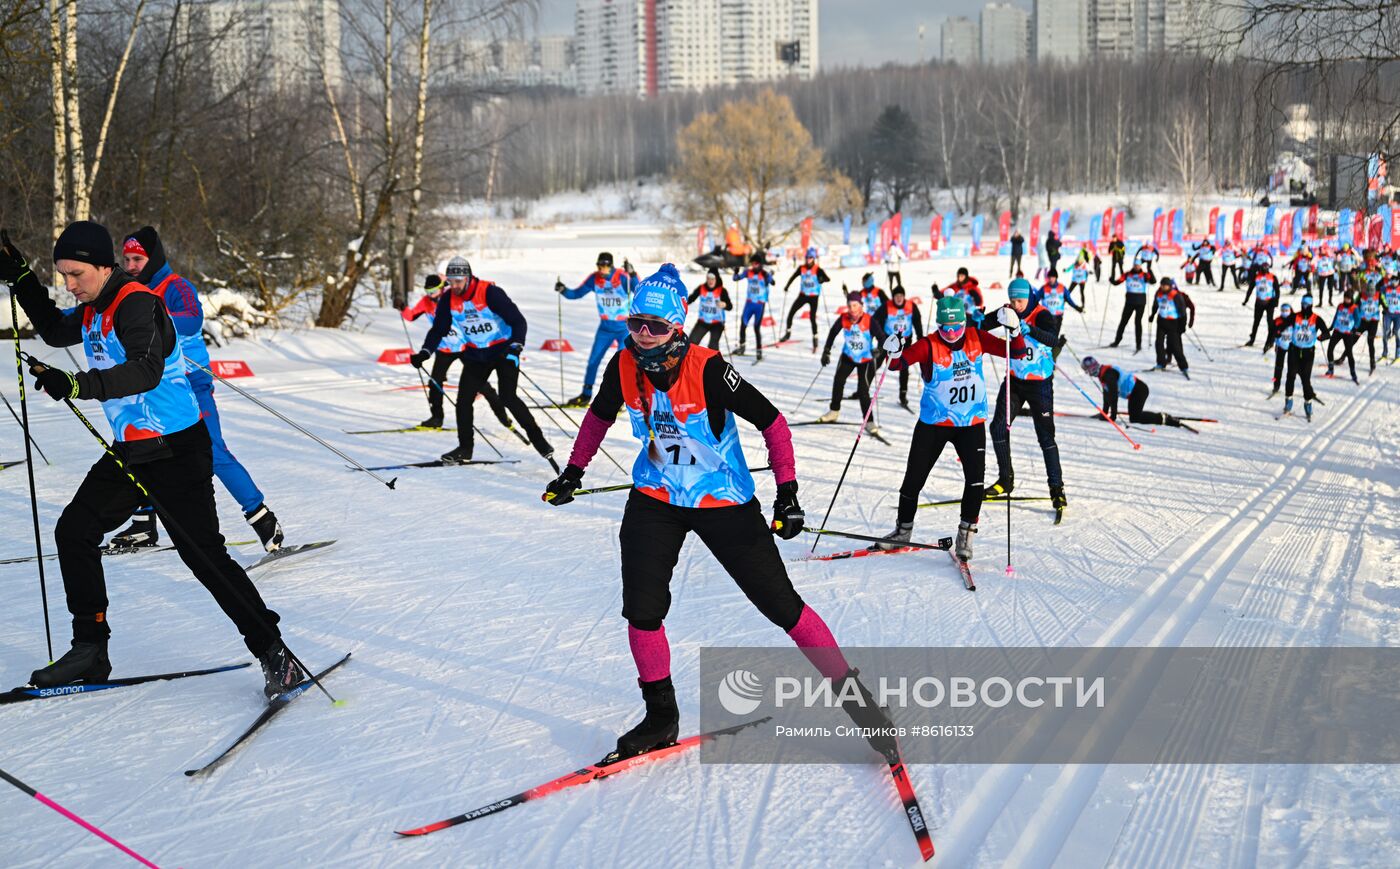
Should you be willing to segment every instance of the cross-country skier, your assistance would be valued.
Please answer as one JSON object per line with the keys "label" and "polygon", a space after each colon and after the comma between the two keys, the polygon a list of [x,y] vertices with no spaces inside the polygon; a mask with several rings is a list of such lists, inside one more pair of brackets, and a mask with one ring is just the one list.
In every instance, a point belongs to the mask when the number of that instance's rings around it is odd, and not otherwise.
{"label": "cross-country skier", "polygon": [[[827,626],[794,589],[772,535],[792,540],[803,528],[805,516],[798,502],[794,457],[789,426],[773,404],[712,350],[691,345],[681,329],[685,316],[685,288],[674,266],[668,263],[641,283],[629,309],[629,339],[608,364],[598,393],[585,417],[565,470],[547,486],[542,499],[556,507],[571,502],[587,467],[623,407],[640,446],[620,531],[623,615],[646,712],[641,722],[618,738],[616,756],[622,759],[677,742],[679,714],[664,623],[671,601],[669,582],[687,535],[694,531],[761,613],[788,634],[823,674],[838,684],[855,677]],[[771,525],[764,521],[739,438],[736,416],[761,429],[778,487]],[[847,709],[863,726],[888,726],[888,720],[875,703]],[[871,744],[882,752],[893,753],[893,739]]]}
{"label": "cross-country skier", "polygon": [[1134,255],[1134,266],[1140,266],[1150,275],[1155,276],[1154,268],[1156,262],[1159,258],[1159,253],[1154,245],[1148,243],[1142,245]]}
{"label": "cross-country skier", "polygon": [[109,230],[93,221],[78,221],[65,228],[52,249],[55,269],[79,304],[66,312],[58,308],[8,237],[0,236],[0,280],[8,283],[42,341],[52,346],[84,345],[89,370],[74,373],[32,363],[37,387],[54,399],[99,400],[111,427],[117,459],[107,452],[91,467],[53,530],[68,608],[72,616],[71,650],[29,678],[36,687],[106,680],[110,674],[108,601],[100,547],[103,534],[116,528],[143,500],[122,466],[131,471],[159,505],[181,559],[239,629],[246,646],[262,663],[267,697],[291,688],[305,678],[281,640],[278,614],[268,608],[247,575],[229,553],[219,529],[212,484],[213,456],[210,435],[189,380],[179,333],[165,309],[161,294],[131,278],[116,264]]}
{"label": "cross-country skier", "polygon": [[1326,292],[1326,304],[1332,305],[1333,294],[1337,287],[1337,259],[1329,246],[1323,245],[1319,250],[1316,258],[1315,267],[1317,286],[1316,296],[1320,301],[1323,297],[1321,293]]}
{"label": "cross-country skier", "polygon": [[1300,310],[1295,314],[1290,339],[1285,396],[1284,415],[1291,415],[1293,406],[1294,381],[1301,378],[1307,419],[1312,419],[1312,403],[1315,397],[1311,381],[1317,341],[1329,339],[1330,331],[1324,321],[1313,311],[1313,296],[1305,293],[1300,300]]}
{"label": "cross-country skier", "polygon": [[1259,273],[1271,271],[1273,260],[1271,253],[1261,242],[1254,247],[1248,256],[1248,267],[1244,281],[1246,288],[1254,287],[1255,278]]}
{"label": "cross-country skier", "polygon": [[1334,313],[1334,318],[1331,324],[1331,336],[1327,346],[1327,377],[1333,377],[1335,362],[1334,356],[1335,348],[1339,343],[1343,345],[1343,358],[1348,364],[1352,382],[1359,384],[1355,366],[1354,347],[1359,337],[1360,307],[1354,299],[1352,290],[1346,290]]}
{"label": "cross-country skier", "polygon": [[861,287],[859,291],[864,308],[868,313],[876,310],[888,301],[888,297],[883,289],[876,287],[873,273],[867,273],[862,276]]}
{"label": "cross-country skier", "polygon": [[1238,264],[1238,254],[1232,245],[1228,242],[1220,249],[1221,267],[1221,278],[1218,290],[1224,292],[1227,275],[1231,280],[1235,289],[1239,289],[1241,285],[1241,276]]}
{"label": "cross-country skier", "polygon": [[1025,239],[1018,227],[1014,231],[1009,241],[1010,249],[1010,262],[1008,276],[1014,276],[1022,270],[1022,260],[1024,252]]}
{"label": "cross-country skier", "polygon": [[1400,358],[1400,278],[1388,280],[1382,288],[1382,305],[1384,313],[1382,337],[1382,356],[1390,355],[1389,351],[1391,338],[1395,341],[1394,353],[1392,357],[1392,362]]}
{"label": "cross-country skier", "polygon": [[[857,376],[857,395],[863,415],[867,417],[870,405],[870,387],[874,374],[874,347],[885,338],[874,331],[871,315],[867,313],[860,293],[853,292],[848,295],[846,311],[840,315],[829,330],[821,358],[822,367],[829,366],[832,347],[837,336],[844,336],[843,346],[833,380],[830,410],[818,418],[819,423],[832,423],[838,420],[846,382],[853,371]],[[878,427],[872,417],[867,424],[867,431],[878,435]]]}
{"label": "cross-country skier", "polygon": [[1163,277],[1155,294],[1148,320],[1158,319],[1155,348],[1156,354],[1156,370],[1163,370],[1169,362],[1174,359],[1181,374],[1189,380],[1188,364],[1184,354],[1183,339],[1185,329],[1194,326],[1195,308],[1187,296],[1176,287],[1173,279]]}
{"label": "cross-country skier", "polygon": [[[431,415],[419,424],[420,428],[436,429],[443,427],[443,392],[451,365],[459,360],[464,344],[463,336],[453,327],[443,339],[434,353],[427,395]],[[425,315],[431,318],[436,310],[438,299],[450,285],[460,288],[465,286],[465,277],[458,276],[447,282],[439,274],[426,275],[424,284],[425,294],[419,301],[401,312],[402,318],[410,323]],[[488,384],[483,384],[480,393],[496,417],[506,429],[513,429],[513,424],[501,403],[496,391]]]}
{"label": "cross-country skier", "polygon": [[564,298],[572,300],[580,299],[590,293],[595,295],[599,322],[587,364],[582,392],[567,402],[568,406],[585,406],[590,402],[598,368],[604,356],[615,344],[619,346],[627,336],[625,325],[626,311],[637,282],[636,272],[625,259],[623,270],[615,270],[613,255],[605,251],[599,253],[596,262],[596,271],[585,278],[578,287],[569,288],[561,282],[556,282],[555,288]]}
{"label": "cross-country skier", "polygon": [[1270,398],[1279,392],[1291,342],[1294,318],[1290,303],[1284,302],[1279,306],[1279,316],[1273,319],[1269,327],[1268,335],[1265,345],[1264,354],[1269,353],[1270,345],[1274,349],[1275,359]]}
{"label": "cross-country skier", "polygon": [[[1367,287],[1360,292],[1356,305],[1358,339],[1363,334],[1366,338],[1369,361],[1369,373],[1373,375],[1376,370],[1376,361],[1375,342],[1379,328],[1384,303],[1380,287]],[[1386,277],[1383,281],[1383,287],[1395,279]]]}
{"label": "cross-country skier", "polygon": [[[1213,263],[1216,253],[1216,247],[1207,239],[1199,243],[1195,259],[1198,264],[1198,279],[1203,278],[1208,286],[1216,286],[1213,272]],[[1221,288],[1223,290],[1223,274]]]}
{"label": "cross-country skier", "polygon": [[991,436],[998,466],[998,479],[986,492],[988,497],[1008,497],[1014,488],[1014,470],[1009,443],[1008,400],[1006,390],[1010,389],[1010,420],[1014,421],[1024,406],[1028,407],[1045,463],[1048,488],[1059,521],[1067,504],[1054,424],[1054,351],[1060,343],[1061,320],[1041,304],[1031,307],[1029,282],[1014,279],[1008,286],[1009,305],[1017,317],[1025,351],[1010,360],[1011,377],[1001,385],[993,410]]}
{"label": "cross-country skier", "polygon": [[1114,279],[1125,274],[1124,264],[1125,258],[1125,244],[1120,236],[1115,235],[1109,245],[1109,250],[1111,261],[1109,282],[1114,284]]}
{"label": "cross-country skier", "polygon": [[1145,404],[1149,394],[1148,384],[1134,373],[1118,366],[1102,364],[1092,356],[1087,356],[1081,362],[1082,369],[1089,375],[1098,379],[1102,390],[1102,409],[1109,419],[1116,420],[1119,414],[1118,404],[1120,397],[1128,400],[1127,416],[1132,424],[1181,426],[1182,420],[1165,413],[1145,411]]}
{"label": "cross-country skier", "polygon": [[[891,550],[909,542],[921,490],[945,446],[952,444],[960,461],[964,479],[959,526],[953,552],[965,562],[972,557],[971,535],[976,533],[982,503],[988,399],[983,367],[983,354],[1006,355],[1006,341],[984,330],[967,327],[966,313],[960,300],[946,297],[936,302],[936,328],[901,352],[897,336],[887,337],[885,347],[891,358],[891,370],[902,370],[917,366],[924,382],[919,413],[900,490],[896,528],[877,547]],[[1025,351],[1020,321],[1014,311],[1005,307],[998,309],[995,317],[1010,333],[1013,365]],[[1029,283],[1021,279],[1028,295]]]}
{"label": "cross-country skier", "polygon": [[818,345],[817,305],[823,285],[831,280],[817,262],[817,249],[808,247],[804,262],[788,279],[783,289],[785,293],[795,280],[799,281],[797,297],[787,313],[786,326],[780,342],[790,341],[793,322],[801,308],[807,307],[812,333],[812,348],[815,353]]}
{"label": "cross-country skier", "polygon": [[1277,279],[1269,269],[1256,270],[1241,306],[1247,305],[1252,294],[1255,301],[1252,326],[1249,338],[1244,347],[1253,346],[1261,322],[1267,323],[1273,318],[1279,295]]}
{"label": "cross-country skier", "polygon": [[[1082,314],[1087,308],[1087,283],[1089,272],[1089,266],[1087,256],[1087,250],[1081,250],[1082,255],[1075,260],[1070,272],[1070,283],[1065,295],[1066,301],[1073,306]],[[1077,287],[1080,293],[1081,304],[1075,307],[1072,301],[1073,293]]]}
{"label": "cross-country skier", "polygon": [[892,293],[894,287],[902,285],[901,270],[901,264],[906,259],[905,255],[898,242],[894,242],[886,248],[883,259],[887,276],[887,283]]}
{"label": "cross-country skier", "polygon": [[[984,315],[984,299],[980,289],[978,279],[970,275],[967,268],[961,266],[957,272],[956,280],[945,288],[943,295],[952,295],[963,301],[968,320],[973,323],[975,328],[980,328]],[[934,298],[938,298],[939,294],[935,291]]]}
{"label": "cross-country skier", "polygon": [[1135,333],[1135,353],[1142,350],[1142,320],[1146,305],[1148,285],[1157,282],[1152,273],[1135,263],[1131,270],[1115,278],[1111,278],[1110,283],[1115,285],[1122,284],[1125,290],[1124,304],[1114,340],[1109,346],[1118,347],[1122,341],[1128,322],[1132,320]]}
{"label": "cross-country skier", "polygon": [[[1360,266],[1361,260],[1350,242],[1343,244],[1338,256],[1339,289],[1343,290],[1354,285],[1356,271]],[[1332,301],[1330,295],[1326,304],[1331,305]]]}
{"label": "cross-country skier", "polygon": [[708,335],[709,349],[717,349],[725,328],[726,312],[733,309],[733,305],[727,290],[722,283],[718,270],[711,267],[704,283],[693,290],[687,298],[688,305],[699,302],[697,309],[697,320],[689,336],[691,342],[697,344]]}
{"label": "cross-country skier", "polygon": [[1291,291],[1296,292],[1300,290],[1311,291],[1311,280],[1313,268],[1313,260],[1311,251],[1305,244],[1297,250],[1289,265],[1293,272],[1293,276],[1291,284]]}
{"label": "cross-country skier", "polygon": [[[896,285],[891,290],[891,299],[875,313],[872,319],[872,333],[888,336],[894,335],[900,337],[906,346],[923,337],[924,332],[920,310],[916,304],[906,296],[905,288],[901,285]],[[906,367],[899,370],[899,404],[908,410],[907,390],[910,370]]]}
{"label": "cross-country skier", "polygon": [[752,255],[750,265],[746,270],[734,273],[733,279],[736,283],[742,279],[746,286],[744,307],[742,311],[739,346],[734,355],[746,355],[746,333],[749,322],[753,323],[756,347],[756,360],[762,361],[762,349],[763,345],[761,329],[770,289],[775,283],[773,276],[765,269],[765,259],[762,253],[757,252]]}
{"label": "cross-country skier", "polygon": [[447,278],[463,278],[461,288],[454,287],[440,296],[431,327],[420,350],[410,360],[414,367],[420,368],[450,329],[455,327],[464,337],[456,411],[458,446],[440,457],[445,464],[465,463],[472,459],[474,443],[474,403],[481,386],[493,372],[497,378],[497,391],[503,404],[520,424],[531,443],[542,457],[554,465],[553,451],[528,408],[517,393],[520,359],[527,333],[527,321],[503,289],[491,282],[476,278],[465,258],[457,257],[448,265]]}
{"label": "cross-country skier", "polygon": [[[153,226],[143,226],[125,238],[121,255],[123,271],[161,296],[180,342],[188,379],[210,438],[214,474],[238,503],[246,519],[256,532],[263,547],[269,552],[279,548],[284,538],[284,532],[276,516],[264,503],[264,496],[244,466],[232,454],[223,440],[221,422],[213,394],[213,377],[206,369],[213,368],[203,338],[203,314],[196,288],[186,279],[174,273],[168,263],[161,239]],[[149,503],[144,503],[136,509],[130,525],[112,538],[109,545],[118,549],[153,546],[159,541],[155,512]]]}

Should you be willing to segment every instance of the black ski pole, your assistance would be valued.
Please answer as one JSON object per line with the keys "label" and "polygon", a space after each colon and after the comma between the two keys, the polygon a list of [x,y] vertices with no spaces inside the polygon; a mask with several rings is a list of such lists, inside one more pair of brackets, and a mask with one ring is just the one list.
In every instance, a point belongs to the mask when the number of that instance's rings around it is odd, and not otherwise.
{"label": "black ski pole", "polygon": [[32,444],[34,449],[39,452],[47,465],[51,465],[51,463],[38,445],[33,439],[32,436],[18,414],[14,410],[2,392],[0,392],[0,398],[4,403],[7,409],[18,424],[24,429],[27,441]]}
{"label": "black ski pole", "polygon": [[18,312],[16,300],[12,285],[10,299],[16,367],[22,418],[21,425],[25,434],[26,465],[31,506],[34,538],[40,585],[48,659],[54,661],[46,586],[46,580],[37,505],[37,498],[31,450],[31,443],[23,369],[21,361],[24,354],[21,348],[18,327]]}
{"label": "black ski pole", "polygon": [[796,416],[797,412],[801,407],[805,400],[824,370],[824,367],[819,367],[811,382],[802,395],[798,405],[794,408],[793,415]]}
{"label": "black ski pole", "polygon": [[[63,398],[63,402],[100,444],[119,469],[151,505],[174,539],[193,540],[173,516],[141,481],[133,469],[127,466],[117,454],[111,445],[69,398]],[[225,588],[265,630],[276,633],[276,628],[265,620],[203,550],[191,545],[192,549],[212,572],[224,584]],[[303,663],[284,641],[283,645],[288,655],[303,671],[312,682],[334,703],[338,702],[321,683],[312,670]],[[24,361],[41,372],[48,366],[30,354],[24,354]]]}
{"label": "black ski pole", "polygon": [[257,398],[200,363],[194,364],[228,387],[338,456],[363,471],[390,489],[394,489],[397,477],[387,481],[375,474],[359,462],[344,453]]}
{"label": "black ski pole", "polygon": [[[568,436],[568,432],[555,421],[547,408],[551,406],[559,411],[577,430],[581,430],[580,424],[572,418],[562,406],[552,400],[546,391],[525,372],[522,367],[518,370],[522,377],[541,394],[545,403],[540,408],[549,420]],[[630,473],[600,445],[598,450],[625,474]]]}
{"label": "black ski pole", "polygon": [[[821,526],[825,528],[838,495],[864,432],[866,423],[876,403],[889,368],[887,366],[882,369],[881,376],[863,418],[856,437],[842,472],[827,508]],[[810,552],[814,554],[820,535],[814,539]]]}

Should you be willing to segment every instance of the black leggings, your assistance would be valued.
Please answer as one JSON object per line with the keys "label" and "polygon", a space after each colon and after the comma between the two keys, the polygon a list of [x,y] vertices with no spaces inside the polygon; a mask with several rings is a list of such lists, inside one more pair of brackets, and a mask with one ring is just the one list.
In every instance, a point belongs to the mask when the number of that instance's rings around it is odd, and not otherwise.
{"label": "black leggings", "polygon": [[[268,608],[244,570],[230,555],[220,531],[214,496],[211,440],[205,423],[201,421],[186,429],[164,437],[173,455],[130,466],[134,474],[160,504],[162,518],[181,559],[243,635],[246,647],[255,655],[263,653],[280,638],[277,614]],[[96,643],[110,636],[107,592],[100,546],[104,533],[115,529],[146,500],[106,452],[92,467],[58,520],[54,533],[68,608],[73,617],[73,639]]]}
{"label": "black leggings", "polygon": [[1302,382],[1304,401],[1312,401],[1315,396],[1311,382],[1311,378],[1315,355],[1315,347],[1300,348],[1296,346],[1291,346],[1288,352],[1288,372],[1285,396],[1290,399],[1294,393],[1294,380],[1300,378]]}
{"label": "black leggings", "polygon": [[1334,366],[1338,360],[1334,360],[1334,350],[1339,343],[1343,345],[1342,357],[1348,364],[1351,378],[1356,379],[1356,367],[1354,353],[1354,347],[1360,335],[1356,332],[1346,333],[1334,331],[1328,343],[1327,351],[1328,373],[1332,374]]}
{"label": "black leggings", "polygon": [[863,415],[869,410],[871,400],[870,395],[870,385],[874,370],[874,361],[856,363],[843,353],[838,358],[832,389],[830,410],[839,411],[844,392],[845,385],[852,371],[857,373],[857,395]]}
{"label": "black leggings", "polygon": [[1261,321],[1265,324],[1266,339],[1268,331],[1268,324],[1274,319],[1275,301],[1271,300],[1267,302],[1255,301],[1252,325],[1248,343],[1253,344],[1256,338]]}
{"label": "black leggings", "polygon": [[970,426],[938,426],[919,421],[916,425],[910,445],[905,476],[900,488],[898,514],[898,523],[911,523],[914,519],[921,491],[945,446],[950,443],[954,446],[963,471],[964,485],[961,500],[961,520],[975,524],[978,520],[983,497],[985,462],[985,426],[980,422]]}
{"label": "black leggings", "polygon": [[1134,424],[1155,425],[1169,424],[1176,425],[1177,421],[1169,418],[1167,414],[1159,412],[1146,412],[1144,408],[1150,391],[1146,382],[1139,379],[1129,397],[1129,421]]}
{"label": "black leggings", "polygon": [[1316,299],[1319,306],[1324,304],[1323,293],[1325,289],[1327,294],[1325,300],[1325,304],[1329,306],[1333,305],[1333,294],[1337,288],[1337,281],[1335,275],[1317,276],[1317,285],[1315,293]]}
{"label": "black leggings", "polygon": [[459,444],[470,453],[474,443],[473,418],[475,397],[487,383],[487,379],[492,372],[496,373],[500,400],[521,425],[531,443],[542,456],[553,452],[527,406],[517,394],[518,368],[503,354],[493,360],[477,361],[463,358],[456,410]]}
{"label": "black leggings", "polygon": [[[1053,389],[1053,380],[1030,381],[1013,378],[1011,382],[1011,419],[1015,421],[1023,406],[1028,406],[1046,467],[1048,486],[1055,487],[1063,485],[1061,466],[1055,435]],[[1004,480],[1014,474],[1009,442],[1010,433],[1007,424],[1007,401],[1005,380],[998,392],[992,423],[991,437],[997,460],[999,474]]]}
{"label": "black leggings", "polygon": [[[447,374],[452,364],[461,359],[461,354],[435,351],[430,377],[438,385],[428,384],[428,401],[432,417],[443,417],[443,391],[440,387],[445,387]],[[487,383],[483,383],[479,393],[486,402],[497,419],[508,429],[512,424],[502,405],[498,393]]]}
{"label": "black leggings", "polygon": [[697,321],[693,327],[689,336],[690,343],[697,344],[708,335],[708,345],[710,349],[718,349],[721,338],[724,332],[725,324],[721,321],[710,323],[701,321]]}
{"label": "black leggings", "polygon": [[818,327],[816,313],[817,305],[820,297],[816,295],[808,295],[798,294],[788,312],[786,320],[786,329],[790,332],[797,313],[804,307],[809,308],[809,318],[814,340],[818,335]]}
{"label": "black leggings", "polygon": [[1128,323],[1131,319],[1134,325],[1136,349],[1140,350],[1142,346],[1142,321],[1146,303],[1146,294],[1132,293],[1126,293],[1124,299],[1124,305],[1116,333],[1114,344],[1121,343]]}
{"label": "black leggings", "polygon": [[1359,327],[1359,334],[1364,334],[1366,338],[1369,357],[1369,369],[1373,371],[1376,367],[1376,362],[1375,341],[1380,321],[1361,319]]}
{"label": "black leggings", "polygon": [[1169,361],[1175,360],[1179,370],[1184,371],[1188,370],[1188,364],[1184,355],[1183,340],[1184,329],[1180,324],[1180,319],[1169,319],[1165,320],[1159,317],[1157,321],[1157,327],[1155,348],[1157,366],[1164,368]]}
{"label": "black leggings", "polygon": [[687,533],[694,531],[759,611],[786,633],[798,623],[804,604],[792,585],[779,552],[756,499],[737,506],[694,508],[674,506],[633,489],[629,495],[620,529],[623,617],[638,630],[653,631],[660,629],[671,604],[669,584]]}
{"label": "black leggings", "polygon": [[1275,358],[1273,378],[1272,382],[1274,391],[1279,389],[1289,350],[1275,346]]}

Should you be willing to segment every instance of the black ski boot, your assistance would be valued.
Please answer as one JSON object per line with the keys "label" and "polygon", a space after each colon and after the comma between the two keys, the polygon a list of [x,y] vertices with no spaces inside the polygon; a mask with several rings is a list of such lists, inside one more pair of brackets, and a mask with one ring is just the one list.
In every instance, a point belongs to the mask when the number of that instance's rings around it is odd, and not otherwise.
{"label": "black ski boot", "polygon": [[296,686],[307,678],[300,666],[294,661],[284,643],[279,640],[266,651],[258,656],[265,679],[264,694],[270,700],[276,696]]}
{"label": "black ski boot", "polygon": [[640,723],[618,738],[616,751],[608,757],[609,761],[624,759],[675,744],[679,733],[679,712],[671,677],[667,677],[651,682],[638,681],[646,707],[645,716]]}
{"label": "black ski boot", "polygon": [[984,500],[1009,496],[1014,489],[1014,474],[1008,474],[1004,477],[999,477],[995,483],[984,491]]}
{"label": "black ski boot", "polygon": [[732,355],[737,356],[742,356],[746,355],[746,345],[742,340],[737,348]]}
{"label": "black ski boot", "polygon": [[128,550],[156,546],[159,541],[159,534],[154,512],[136,514],[127,528],[112,537],[106,546],[107,550]]}
{"label": "black ski boot", "polygon": [[838,696],[844,696],[850,692],[845,687],[852,682],[861,700],[850,698],[841,703],[843,709],[857,726],[863,730],[863,735],[874,750],[890,764],[899,761],[899,753],[891,719],[887,712],[879,706],[868,689],[858,678],[858,670],[852,668],[841,681],[832,685]]}
{"label": "black ski boot", "polygon": [[444,416],[439,412],[432,415],[418,424],[418,428],[437,429],[442,429],[444,422]]}
{"label": "black ski boot", "polygon": [[586,407],[591,403],[592,397],[592,393],[588,391],[582,392],[565,403],[564,407]]}
{"label": "black ski boot", "polygon": [[791,338],[791,330],[787,329],[779,339],[779,343],[789,341]]}
{"label": "black ski boot", "polygon": [[281,525],[274,513],[261,503],[257,508],[245,514],[246,520],[256,532],[265,551],[271,552],[280,548],[285,536]]}
{"label": "black ski boot", "polygon": [[111,669],[106,640],[91,642],[73,640],[70,649],[56,661],[31,673],[30,684],[36,687],[44,688],[79,682],[101,682],[109,677]]}
{"label": "black ski boot", "polygon": [[448,452],[441,455],[440,460],[446,465],[464,464],[471,461],[472,457],[472,449],[461,445]]}
{"label": "black ski boot", "polygon": [[1050,487],[1050,493],[1053,506],[1055,510],[1055,524],[1060,524],[1063,519],[1065,509],[1067,505],[1067,500],[1063,485]]}

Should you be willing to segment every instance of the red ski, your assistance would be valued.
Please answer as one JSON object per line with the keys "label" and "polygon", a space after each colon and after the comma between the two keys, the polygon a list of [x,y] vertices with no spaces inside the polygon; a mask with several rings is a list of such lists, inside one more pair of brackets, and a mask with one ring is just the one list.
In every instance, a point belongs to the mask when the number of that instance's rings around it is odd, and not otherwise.
{"label": "red ski", "polygon": [[935,855],[934,846],[915,793],[901,758],[889,764],[890,773],[896,785],[906,815],[919,847],[923,861],[927,862]]}
{"label": "red ski", "polygon": [[673,745],[623,759],[610,760],[611,755],[598,762],[522,792],[468,812],[415,829],[396,831],[398,835],[406,837],[425,835],[499,812],[526,802],[544,797],[562,790],[612,776],[683,752],[719,736],[730,735],[771,720],[768,716],[748,722],[688,737]]}

